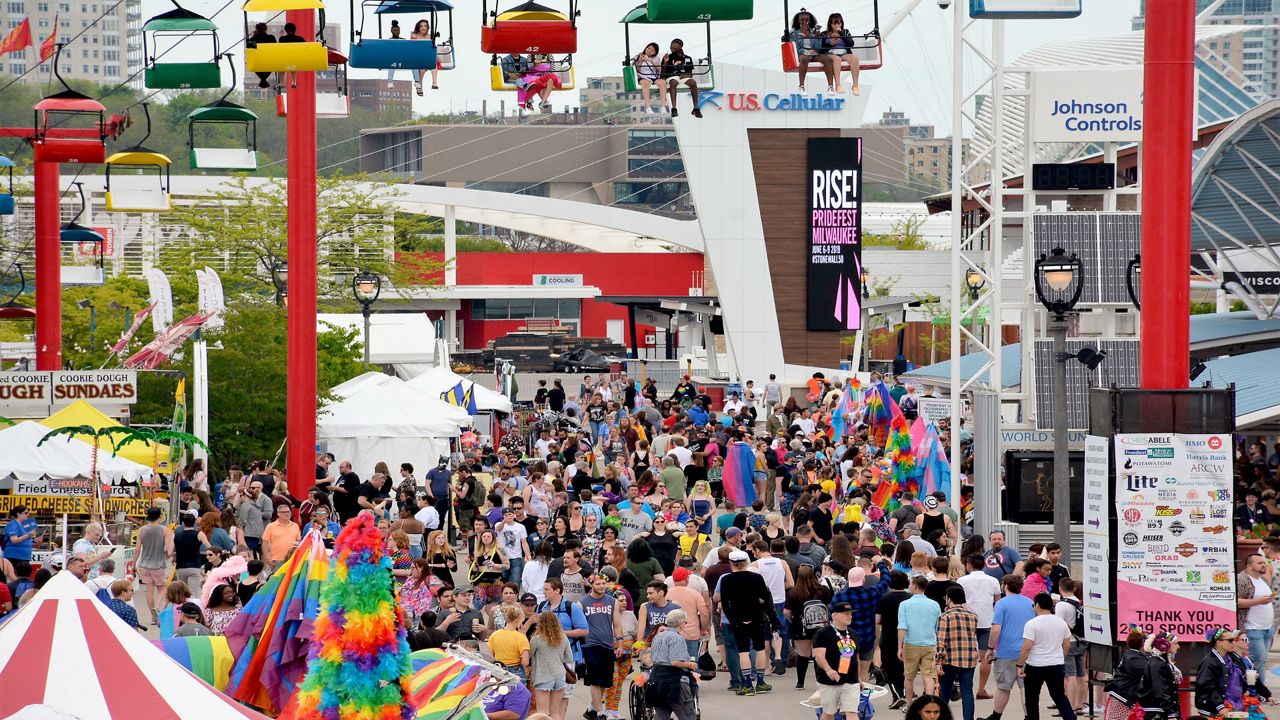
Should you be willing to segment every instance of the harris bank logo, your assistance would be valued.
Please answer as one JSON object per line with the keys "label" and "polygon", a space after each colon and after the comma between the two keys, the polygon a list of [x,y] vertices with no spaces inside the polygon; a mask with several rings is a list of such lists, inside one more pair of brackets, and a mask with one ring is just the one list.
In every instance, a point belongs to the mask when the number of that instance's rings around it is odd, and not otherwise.
{"label": "harris bank logo", "polygon": [[752,92],[726,93],[718,91],[701,91],[699,95],[697,108],[701,111],[712,109],[734,112],[831,112],[843,110],[848,99],[843,97],[829,96],[824,94],[808,95],[797,93],[782,94],[776,93],[756,93]]}

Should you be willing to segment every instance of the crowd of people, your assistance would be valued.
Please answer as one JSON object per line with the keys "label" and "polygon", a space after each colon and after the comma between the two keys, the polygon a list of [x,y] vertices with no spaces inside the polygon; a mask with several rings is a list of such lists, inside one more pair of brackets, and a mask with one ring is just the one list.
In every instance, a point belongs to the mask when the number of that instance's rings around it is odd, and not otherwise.
{"label": "crowd of people", "polygon": [[[458,452],[417,478],[413,465],[378,463],[363,481],[350,462],[321,453],[305,500],[296,500],[278,469],[258,461],[213,483],[199,461],[180,473],[175,527],[154,507],[136,535],[133,568],[151,618],[138,619],[131,580],[118,580],[99,525],[90,525],[71,551],[30,576],[30,545],[40,532],[23,508],[15,508],[6,530],[4,607],[19,607],[60,568],[74,573],[130,625],[176,635],[219,634],[309,531],[331,545],[345,520],[371,512],[384,536],[414,649],[459,644],[491,658],[525,683],[527,705],[510,720],[522,720],[533,711],[563,720],[576,685],[588,686],[588,720],[620,719],[623,691],[635,666],[647,674],[645,695],[660,717],[694,718],[699,690],[723,676],[736,696],[768,694],[785,677],[825,719],[857,713],[865,685],[885,686],[908,717],[949,718],[955,700],[965,720],[974,720],[976,700],[992,700],[991,720],[1000,720],[1020,686],[1027,719],[1039,718],[1042,689],[1065,720],[1093,711],[1115,720],[1136,710],[1177,718],[1176,637],[1131,632],[1102,704],[1090,708],[1081,583],[1061,561],[1061,546],[1032,544],[1025,557],[998,531],[976,536],[967,520],[969,493],[956,504],[946,491],[898,494],[889,513],[873,500],[884,476],[875,430],[855,422],[844,437],[830,432],[843,387],[815,375],[802,397],[788,395],[773,376],[759,389],[750,381],[713,413],[711,399],[686,377],[664,398],[653,381],[635,382],[623,376],[586,378],[570,393],[560,379],[540,384],[528,425],[508,423],[498,447]],[[1195,684],[1195,708],[1211,718],[1251,697],[1270,703],[1264,673],[1275,621],[1280,538],[1269,537],[1240,575],[1240,628],[1215,630]],[[752,504],[739,508],[725,492],[724,458],[743,446],[755,457]],[[1250,484],[1240,515],[1266,523],[1265,490]],[[886,379],[903,414],[915,412],[920,396],[915,389]],[[969,468],[971,438],[962,427],[963,467]],[[494,697],[509,712],[520,699]]]}

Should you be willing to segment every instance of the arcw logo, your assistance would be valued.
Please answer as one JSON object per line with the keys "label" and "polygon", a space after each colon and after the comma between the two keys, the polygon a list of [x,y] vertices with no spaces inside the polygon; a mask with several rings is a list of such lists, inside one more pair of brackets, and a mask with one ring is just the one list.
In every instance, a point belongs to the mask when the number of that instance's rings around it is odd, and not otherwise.
{"label": "arcw logo", "polygon": [[705,107],[709,105],[717,109],[721,109],[719,99],[723,97],[724,93],[717,91],[704,91],[700,93],[697,109],[701,111]]}

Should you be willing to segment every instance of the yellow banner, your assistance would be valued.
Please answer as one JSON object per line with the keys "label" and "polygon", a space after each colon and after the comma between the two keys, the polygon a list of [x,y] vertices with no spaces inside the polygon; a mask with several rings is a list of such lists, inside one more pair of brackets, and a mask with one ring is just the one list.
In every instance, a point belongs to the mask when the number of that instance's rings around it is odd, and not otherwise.
{"label": "yellow banner", "polygon": [[[8,514],[12,507],[23,505],[33,513],[66,514],[93,514],[94,498],[87,496],[76,497],[37,495],[0,495],[0,513]],[[110,498],[107,503],[107,513],[112,514],[124,511],[128,517],[144,517],[149,506],[143,501],[133,498]]]}

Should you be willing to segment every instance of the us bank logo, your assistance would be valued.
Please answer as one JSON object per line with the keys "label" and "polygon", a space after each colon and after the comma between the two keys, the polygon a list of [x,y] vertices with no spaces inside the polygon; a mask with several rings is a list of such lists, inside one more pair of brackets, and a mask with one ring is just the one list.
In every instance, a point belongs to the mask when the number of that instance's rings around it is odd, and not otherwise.
{"label": "us bank logo", "polygon": [[701,111],[712,109],[734,112],[831,112],[843,110],[848,98],[829,96],[824,94],[808,95],[793,93],[784,95],[775,93],[725,93],[718,91],[705,91],[700,93],[697,108]]}

